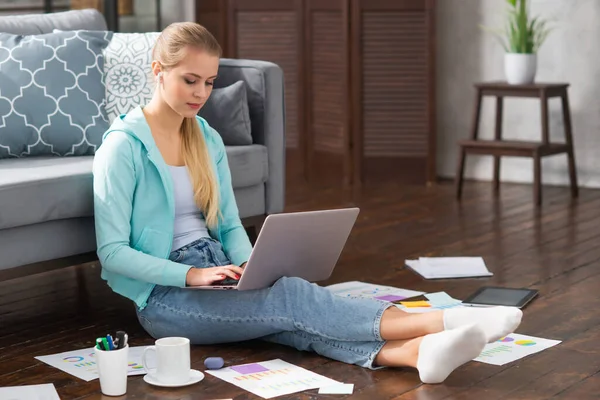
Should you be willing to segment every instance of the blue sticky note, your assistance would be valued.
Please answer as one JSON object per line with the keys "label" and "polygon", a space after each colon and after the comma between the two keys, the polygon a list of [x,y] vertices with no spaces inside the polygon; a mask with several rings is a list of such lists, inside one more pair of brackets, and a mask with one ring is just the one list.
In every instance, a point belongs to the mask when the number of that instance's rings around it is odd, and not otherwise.
{"label": "blue sticky note", "polygon": [[431,304],[435,306],[439,306],[457,303],[458,301],[454,299],[445,292],[438,292],[434,293],[430,293],[424,295],[429,300]]}

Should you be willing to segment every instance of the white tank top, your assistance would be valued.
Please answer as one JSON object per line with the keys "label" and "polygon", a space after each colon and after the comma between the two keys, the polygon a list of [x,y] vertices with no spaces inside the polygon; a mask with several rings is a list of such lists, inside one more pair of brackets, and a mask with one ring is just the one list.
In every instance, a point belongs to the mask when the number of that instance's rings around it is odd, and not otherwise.
{"label": "white tank top", "polygon": [[210,237],[203,214],[194,201],[193,190],[190,176],[186,166],[169,166],[173,181],[175,205],[175,214],[174,233],[172,251],[176,250],[203,237]]}

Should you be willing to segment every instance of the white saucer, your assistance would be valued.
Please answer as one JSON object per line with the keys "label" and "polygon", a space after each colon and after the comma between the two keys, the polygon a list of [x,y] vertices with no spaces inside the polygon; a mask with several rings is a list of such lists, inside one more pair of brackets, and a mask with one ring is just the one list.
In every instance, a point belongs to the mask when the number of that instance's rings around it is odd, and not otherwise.
{"label": "white saucer", "polygon": [[181,384],[177,384],[165,383],[159,381],[155,378],[153,374],[147,373],[143,378],[144,381],[152,385],[164,387],[181,387],[191,385],[200,382],[204,378],[204,374],[198,370],[190,369],[190,379],[186,382]]}

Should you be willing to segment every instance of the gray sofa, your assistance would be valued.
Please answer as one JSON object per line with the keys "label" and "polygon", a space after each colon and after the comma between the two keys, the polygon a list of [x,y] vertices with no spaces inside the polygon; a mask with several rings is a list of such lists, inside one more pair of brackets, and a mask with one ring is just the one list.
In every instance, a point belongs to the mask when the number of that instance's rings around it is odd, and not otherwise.
{"label": "gray sofa", "polygon": [[[37,157],[0,159],[0,280],[96,260],[96,247],[93,214],[92,171],[93,156]],[[244,225],[248,228],[260,226],[266,214],[283,212],[285,166],[283,76],[281,69],[273,63],[259,61],[222,59],[215,87],[226,86],[241,79],[246,83],[251,121],[253,145],[227,147],[235,195]],[[23,34],[51,33],[53,29],[70,30],[107,30],[103,15],[93,9],[61,13],[0,17],[0,32]]]}

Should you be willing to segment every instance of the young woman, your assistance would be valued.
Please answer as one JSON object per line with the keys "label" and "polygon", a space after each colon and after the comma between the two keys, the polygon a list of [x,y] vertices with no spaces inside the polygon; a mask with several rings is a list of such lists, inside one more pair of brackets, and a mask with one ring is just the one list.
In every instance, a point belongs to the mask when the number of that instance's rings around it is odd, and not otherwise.
{"label": "young woman", "polygon": [[186,286],[209,285],[227,278],[239,279],[251,251],[251,244],[240,222],[224,145],[218,133],[196,114],[209,98],[217,74],[221,50],[214,37],[200,25],[193,23],[175,23],[165,29],[154,46],[152,68],[157,84],[152,100],[117,119],[106,133],[94,161],[95,216],[99,259],[102,265],[102,276],[113,290],[135,302],[140,325],[153,337],[186,336],[195,344],[212,344],[260,338],[369,368],[388,367],[415,367],[424,383],[441,383],[454,369],[477,356],[486,344],[514,331],[520,322],[522,313],[516,308],[458,309],[422,314],[408,314],[382,301],[339,298],[326,289],[297,278],[281,278],[271,288],[249,291],[188,290]]}

